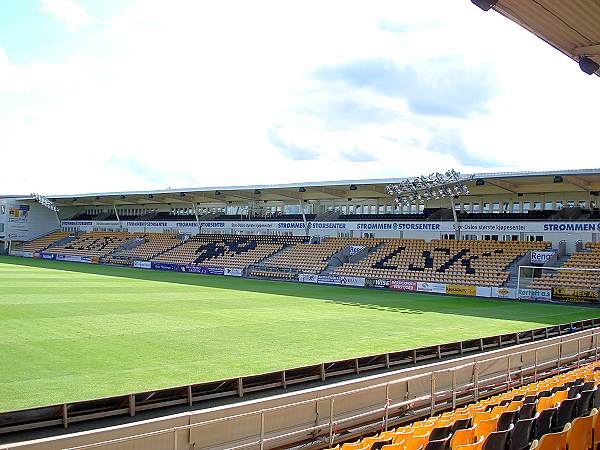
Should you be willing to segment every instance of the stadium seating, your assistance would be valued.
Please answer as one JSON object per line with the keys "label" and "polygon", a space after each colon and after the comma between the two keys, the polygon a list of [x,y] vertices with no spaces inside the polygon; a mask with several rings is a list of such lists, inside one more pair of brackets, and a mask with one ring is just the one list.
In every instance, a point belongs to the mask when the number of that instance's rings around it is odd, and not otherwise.
{"label": "stadium seating", "polygon": [[138,238],[143,242],[133,248],[120,250],[111,254],[105,258],[106,262],[116,264],[129,264],[134,260],[139,260],[146,261],[151,259],[162,253],[167,251],[179,245],[183,242],[176,233],[150,233],[142,237]]}
{"label": "stadium seating", "polygon": [[74,240],[61,245],[56,245],[52,247],[52,253],[75,256],[87,256],[100,258],[107,255],[129,240],[145,236],[139,233],[115,232],[94,232],[86,233],[76,236]]}
{"label": "stadium seating", "polygon": [[36,253],[47,249],[51,245],[55,242],[67,237],[71,234],[67,232],[54,232],[47,235],[38,238],[28,242],[26,242],[19,246],[17,246],[13,249],[20,251]]}
{"label": "stadium seating", "polygon": [[350,245],[359,245],[372,246],[381,242],[381,239],[365,238],[339,238],[334,237],[324,239],[321,243],[305,244],[298,244],[278,254],[263,263],[266,268],[284,269],[311,274],[317,274],[322,272],[328,265],[329,259],[337,253]]}
{"label": "stadium seating", "polygon": [[503,450],[522,450],[526,449],[547,450],[586,450],[596,448],[600,442],[600,385],[600,363],[595,362],[538,382],[523,386],[464,407],[371,436],[366,437],[358,441],[343,444],[329,450]]}
{"label": "stadium seating", "polygon": [[196,265],[237,268],[245,268],[270,256],[287,246],[301,243],[307,239],[301,236],[270,236],[196,235],[179,245],[153,258],[152,261]]}
{"label": "stadium seating", "polygon": [[[599,272],[595,271],[580,271],[558,270],[553,273],[547,273],[533,280],[530,287],[540,289],[549,289],[553,287],[565,287],[593,289],[600,289],[600,281]],[[567,268],[600,269],[600,243],[587,243],[586,246],[587,251],[576,252],[564,263],[563,267]]]}
{"label": "stadium seating", "polygon": [[471,284],[483,286],[501,286],[510,277],[505,271],[508,266],[518,258],[525,255],[529,250],[549,248],[550,244],[546,242],[499,241],[435,240],[428,242],[417,239],[385,239],[380,247],[366,258],[356,263],[348,263],[335,270],[333,274],[349,276],[359,276],[371,278],[411,280],[461,284]]}

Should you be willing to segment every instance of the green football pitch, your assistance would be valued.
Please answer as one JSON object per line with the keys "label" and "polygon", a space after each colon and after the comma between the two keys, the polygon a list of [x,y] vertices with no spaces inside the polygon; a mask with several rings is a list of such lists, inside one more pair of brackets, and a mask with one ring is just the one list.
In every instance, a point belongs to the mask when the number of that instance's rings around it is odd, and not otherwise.
{"label": "green football pitch", "polygon": [[148,270],[0,257],[0,411],[82,400],[259,373],[346,358],[503,333],[599,316],[599,311],[593,308],[441,296],[278,282],[153,271]]}

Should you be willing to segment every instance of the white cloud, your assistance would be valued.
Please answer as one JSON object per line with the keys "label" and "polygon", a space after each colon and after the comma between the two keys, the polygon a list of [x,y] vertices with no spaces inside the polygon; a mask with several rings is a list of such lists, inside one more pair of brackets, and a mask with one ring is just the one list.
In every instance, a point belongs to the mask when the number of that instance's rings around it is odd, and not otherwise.
{"label": "white cloud", "polygon": [[64,23],[68,31],[74,32],[84,25],[90,22],[91,18],[83,7],[74,0],[41,0],[41,11],[51,13],[56,20]]}
{"label": "white cloud", "polygon": [[[584,76],[572,61],[494,12],[483,13],[468,2],[443,0],[431,2],[407,1],[309,0],[299,3],[272,0],[204,2],[143,0],[131,4],[88,41],[85,54],[74,54],[68,61],[52,64],[13,64],[0,48],[0,151],[5,169],[0,180],[0,192],[31,192],[55,193],[284,182],[412,175],[454,167],[463,171],[490,170],[473,164],[499,160],[503,169],[531,170],[548,168],[600,166],[600,154],[588,148],[588,135],[579,131],[595,129],[595,107],[600,101],[598,79]],[[487,76],[475,68],[487,67],[497,93],[489,100],[486,108],[467,117],[425,116],[412,112],[405,98],[342,83],[320,81],[313,76],[320,67],[378,58],[392,61],[401,68],[412,64],[432,84],[442,69],[434,61],[462,61],[465,71]],[[457,158],[456,154],[430,151],[433,144],[452,142],[456,150],[464,146],[474,158]],[[76,28],[87,21],[78,13],[66,20],[68,7],[48,10]],[[285,145],[310,150],[298,158],[274,145],[273,130]],[[45,1],[49,5],[71,3]]]}

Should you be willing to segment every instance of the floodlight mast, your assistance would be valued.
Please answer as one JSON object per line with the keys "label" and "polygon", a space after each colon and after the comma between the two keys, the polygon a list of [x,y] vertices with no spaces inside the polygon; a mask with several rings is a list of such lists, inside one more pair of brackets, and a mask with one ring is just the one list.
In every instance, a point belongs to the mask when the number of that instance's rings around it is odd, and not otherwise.
{"label": "floodlight mast", "polygon": [[59,224],[60,224],[59,209],[56,205],[54,205],[56,204],[46,197],[36,193],[31,193],[31,195],[32,199],[55,213]]}
{"label": "floodlight mast", "polygon": [[428,201],[433,200],[439,200],[446,197],[449,199],[455,225],[455,233],[457,240],[460,236],[460,230],[456,212],[453,202],[453,198],[458,198],[462,195],[469,195],[469,190],[465,183],[473,177],[465,177],[453,169],[449,169],[444,173],[435,172],[427,176],[422,176],[411,179],[407,179],[398,184],[385,186],[388,194],[395,197],[395,201],[399,207],[424,204]]}

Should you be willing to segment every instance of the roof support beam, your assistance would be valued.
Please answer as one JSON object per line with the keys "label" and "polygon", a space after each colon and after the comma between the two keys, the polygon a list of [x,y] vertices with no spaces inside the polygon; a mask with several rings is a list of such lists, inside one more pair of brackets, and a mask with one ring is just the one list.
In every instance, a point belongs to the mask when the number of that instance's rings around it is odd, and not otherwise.
{"label": "roof support beam", "polygon": [[334,197],[341,198],[345,198],[349,195],[344,191],[331,188],[321,187],[314,187],[310,186],[312,187],[307,187],[307,190],[333,196]]}
{"label": "roof support beam", "polygon": [[517,193],[518,191],[518,186],[513,183],[511,183],[507,181],[496,179],[485,178],[485,183],[488,184],[498,187],[512,193]]}
{"label": "roof support beam", "polygon": [[585,191],[589,191],[593,190],[592,186],[584,180],[578,177],[574,176],[563,176],[563,181],[571,184]]}
{"label": "roof support beam", "polygon": [[600,44],[589,46],[575,48],[573,51],[574,56],[600,56]]}

